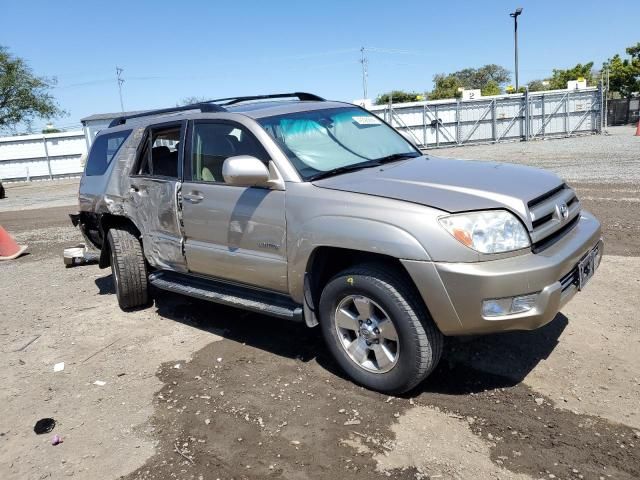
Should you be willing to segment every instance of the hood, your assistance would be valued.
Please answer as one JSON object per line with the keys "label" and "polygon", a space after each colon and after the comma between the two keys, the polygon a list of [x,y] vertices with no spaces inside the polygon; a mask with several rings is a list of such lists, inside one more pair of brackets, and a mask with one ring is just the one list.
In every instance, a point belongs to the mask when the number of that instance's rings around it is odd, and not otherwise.
{"label": "hood", "polygon": [[393,163],[380,167],[365,169],[312,182],[318,187],[391,198],[425,205],[453,213],[472,210],[507,208],[521,217],[530,226],[530,221],[527,209],[528,202],[561,185],[563,181],[556,175],[550,172],[530,167],[503,163],[469,160],[459,160],[427,156],[421,156],[410,160]]}

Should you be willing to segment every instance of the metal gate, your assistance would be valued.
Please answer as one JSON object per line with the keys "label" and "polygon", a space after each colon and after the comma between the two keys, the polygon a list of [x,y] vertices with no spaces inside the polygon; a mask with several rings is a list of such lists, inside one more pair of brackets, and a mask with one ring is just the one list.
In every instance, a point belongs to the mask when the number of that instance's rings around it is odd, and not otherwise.
{"label": "metal gate", "polygon": [[579,90],[561,90],[483,97],[476,100],[461,100],[453,99],[374,106],[369,110],[382,118],[420,146],[426,148],[477,143],[498,142],[512,140],[529,140],[554,136],[569,136],[577,134],[600,133],[602,129],[604,106],[603,92],[600,86]]}
{"label": "metal gate", "polygon": [[623,99],[618,99],[608,100],[607,111],[607,124],[611,126],[618,125],[623,125],[633,123],[637,123],[640,117],[640,98],[627,98]]}

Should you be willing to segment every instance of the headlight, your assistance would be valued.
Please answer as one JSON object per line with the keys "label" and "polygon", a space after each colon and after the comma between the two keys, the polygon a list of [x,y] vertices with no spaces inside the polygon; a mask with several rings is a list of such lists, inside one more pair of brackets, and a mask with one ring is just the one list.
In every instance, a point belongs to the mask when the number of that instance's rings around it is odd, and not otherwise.
{"label": "headlight", "polygon": [[511,213],[501,210],[494,211],[473,212],[448,216],[439,219],[441,224],[453,237],[466,246],[482,253],[498,253],[522,249],[530,246],[530,241],[527,231],[519,220]]}

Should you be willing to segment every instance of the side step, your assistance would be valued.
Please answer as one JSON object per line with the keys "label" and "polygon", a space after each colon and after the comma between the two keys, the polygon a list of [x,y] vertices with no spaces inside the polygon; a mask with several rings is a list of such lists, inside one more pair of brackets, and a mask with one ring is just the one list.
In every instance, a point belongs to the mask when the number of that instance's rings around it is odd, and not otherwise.
{"label": "side step", "polygon": [[235,284],[212,280],[192,275],[166,271],[152,273],[149,277],[149,283],[156,288],[196,298],[276,317],[283,319],[300,322],[304,322],[303,308],[284,295],[273,292],[269,292],[262,290],[257,290]]}

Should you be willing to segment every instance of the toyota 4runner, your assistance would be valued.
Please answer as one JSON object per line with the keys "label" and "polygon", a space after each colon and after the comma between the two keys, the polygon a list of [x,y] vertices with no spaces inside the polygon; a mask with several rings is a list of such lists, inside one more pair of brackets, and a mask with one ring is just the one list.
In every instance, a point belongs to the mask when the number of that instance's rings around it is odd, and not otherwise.
{"label": "toyota 4runner", "polygon": [[362,108],[302,93],[224,99],[121,117],[95,137],[79,187],[79,214],[71,216],[89,242],[100,250],[100,268],[111,267],[120,307],[126,310],[149,305],[152,291],[165,290],[320,327],[331,354],[351,378],[366,387],[390,393],[406,392],[425,378],[438,364],[445,336],[536,329],[551,321],[562,306],[587,284],[604,254],[600,223],[582,207],[573,190],[552,172],[501,163],[444,159],[424,154],[391,126]]}

